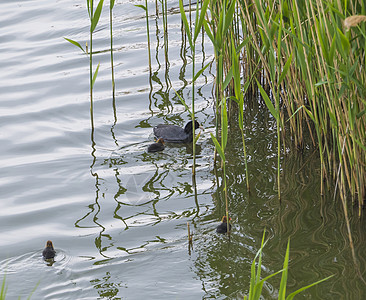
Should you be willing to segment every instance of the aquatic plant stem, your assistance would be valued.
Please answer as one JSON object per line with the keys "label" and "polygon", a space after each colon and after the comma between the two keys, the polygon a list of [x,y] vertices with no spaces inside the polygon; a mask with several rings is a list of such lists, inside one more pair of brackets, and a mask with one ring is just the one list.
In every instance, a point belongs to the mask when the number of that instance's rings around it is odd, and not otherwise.
{"label": "aquatic plant stem", "polygon": [[115,1],[116,0],[110,0],[110,9],[109,13],[110,21],[110,39],[111,57],[111,66],[112,84],[112,92],[113,100],[115,103],[115,85],[114,72],[113,53],[113,38],[112,17],[113,17],[112,13]]}
{"label": "aquatic plant stem", "polygon": [[230,226],[229,211],[228,196],[227,189],[226,172],[226,164],[224,161],[223,170],[224,186],[225,204],[225,208],[227,224],[227,233],[229,236],[230,232]]}
{"label": "aquatic plant stem", "polygon": [[148,5],[147,0],[145,0],[146,14],[146,23],[147,31],[148,47],[148,56],[149,68],[151,74],[151,56],[150,41],[149,24],[148,7]]}
{"label": "aquatic plant stem", "polygon": [[248,171],[247,157],[244,130],[244,93],[246,93],[250,83],[253,77],[247,79],[246,83],[244,85],[244,91],[242,91],[240,71],[240,67],[239,63],[238,52],[235,46],[234,40],[232,37],[231,42],[232,70],[234,83],[234,87],[235,97],[230,98],[237,102],[239,108],[238,115],[238,123],[241,133],[243,147],[244,159],[246,178],[247,191],[250,191]]}
{"label": "aquatic plant stem", "polygon": [[185,13],[182,0],[179,0],[179,5],[181,16],[185,29],[189,43],[192,57],[192,109],[191,118],[193,126],[193,156],[192,175],[195,176],[196,154],[196,142],[199,136],[200,135],[196,136],[195,131],[195,81],[201,73],[203,69],[196,74],[195,71],[195,45],[199,32],[203,25],[204,18],[206,14],[207,8],[210,0],[205,0],[202,6],[201,12],[199,12],[199,5],[197,1],[196,6],[196,10],[195,27],[193,31],[188,23],[187,17]]}
{"label": "aquatic plant stem", "polygon": [[[90,50],[89,54],[90,72],[89,71],[90,79],[90,108],[91,126],[92,130],[91,135],[92,133],[92,138],[93,140],[94,130],[94,126],[93,107],[93,62],[92,58],[93,46],[93,29],[91,24],[90,29],[90,44],[89,46]],[[89,0],[90,6],[90,12],[89,10],[90,18],[92,24],[93,17],[93,0]]]}
{"label": "aquatic plant stem", "polygon": [[[193,154],[193,160],[192,171],[192,175],[195,176],[196,156],[196,149],[195,126],[195,82],[193,79],[192,86],[192,115],[191,117],[192,121],[193,133],[193,137],[194,137],[192,142]],[[195,45],[192,50],[192,74],[195,74]]]}
{"label": "aquatic plant stem", "polygon": [[246,176],[246,179],[247,191],[250,192],[249,178],[248,171],[247,154],[246,151],[246,145],[245,141],[244,132],[242,128],[241,130],[242,142],[243,146],[244,160]]}

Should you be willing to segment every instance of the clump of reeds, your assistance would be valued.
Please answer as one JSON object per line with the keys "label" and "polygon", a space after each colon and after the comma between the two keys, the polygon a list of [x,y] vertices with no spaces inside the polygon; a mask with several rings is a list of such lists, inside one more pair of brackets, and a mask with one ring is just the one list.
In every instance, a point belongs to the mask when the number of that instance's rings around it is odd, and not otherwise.
{"label": "clump of reeds", "polygon": [[282,269],[262,279],[261,278],[262,257],[263,251],[265,244],[265,230],[262,238],[261,246],[256,255],[252,263],[251,268],[251,273],[249,295],[243,297],[246,300],[254,300],[261,299],[262,290],[264,282],[276,275],[282,273],[282,275],[278,295],[278,300],[290,300],[294,298],[298,294],[303,291],[320,283],[329,279],[335,275],[332,275],[320,280],[301,288],[290,294],[286,297],[287,282],[288,274],[288,269],[290,249],[290,240],[288,241],[287,246],[285,257]]}
{"label": "clump of reeds", "polygon": [[[366,121],[364,117],[366,110],[366,71],[364,60],[366,53],[366,17],[359,14],[366,11],[366,3],[362,2],[349,3],[347,7],[342,7],[338,1],[330,0],[325,3],[321,0],[298,2],[299,1],[225,0],[211,3],[205,26],[206,33],[210,38],[214,47],[217,66],[216,87],[217,109],[226,93],[234,94],[240,112],[243,106],[241,92],[246,91],[256,92],[252,88],[255,81],[267,107],[277,122],[278,154],[278,190],[280,198],[280,158],[282,153],[281,140],[285,143],[285,135],[290,133],[297,149],[302,150],[308,144],[317,145],[319,151],[321,175],[321,185],[320,194],[324,194],[325,187],[330,187],[330,180],[336,183],[347,217],[347,200],[351,195],[352,203],[357,201],[360,216],[366,195]],[[242,86],[237,86],[238,79],[230,83],[234,76],[238,77],[236,68],[233,64],[242,66]],[[238,15],[231,15],[235,10]],[[286,133],[285,128],[291,129]],[[238,51],[233,51],[234,46]]]}

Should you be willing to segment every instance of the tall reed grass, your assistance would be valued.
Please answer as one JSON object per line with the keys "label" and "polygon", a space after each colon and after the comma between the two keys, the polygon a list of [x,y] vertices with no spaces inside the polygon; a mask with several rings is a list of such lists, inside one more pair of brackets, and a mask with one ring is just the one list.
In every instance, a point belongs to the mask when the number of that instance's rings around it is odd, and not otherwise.
{"label": "tall reed grass", "polygon": [[[242,93],[259,91],[267,107],[277,122],[278,154],[278,192],[280,198],[280,160],[285,145],[286,135],[290,134],[295,146],[301,151],[307,145],[315,145],[319,150],[321,177],[321,187],[319,193],[323,194],[335,184],[343,205],[349,231],[348,212],[350,204],[357,204],[360,217],[366,194],[366,122],[365,118],[366,106],[366,70],[365,66],[366,42],[366,5],[365,1],[343,2],[332,0],[324,1],[318,0],[301,2],[288,0],[271,1],[255,0],[219,0],[211,2],[205,24],[205,30],[214,45],[217,69],[216,84],[217,108],[223,96],[234,94],[240,112],[243,108]],[[237,64],[243,67],[241,74],[243,84],[238,88],[237,79],[228,84],[227,78],[238,77]],[[235,52],[229,48],[235,48],[240,50]]]}

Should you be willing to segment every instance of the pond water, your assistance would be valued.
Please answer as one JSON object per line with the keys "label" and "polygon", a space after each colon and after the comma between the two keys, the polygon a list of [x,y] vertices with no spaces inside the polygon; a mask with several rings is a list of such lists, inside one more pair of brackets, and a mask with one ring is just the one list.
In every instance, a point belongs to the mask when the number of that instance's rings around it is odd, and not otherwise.
{"label": "pond water", "polygon": [[[213,149],[210,133],[215,131],[213,96],[214,68],[208,68],[196,83],[197,119],[206,128],[198,142],[196,186],[191,183],[192,150],[190,146],[168,145],[163,153],[147,154],[147,146],[153,141],[152,128],[161,122],[183,126],[190,118],[174,92],[179,91],[188,104],[191,100],[191,60],[186,44],[182,39],[181,24],[177,1],[168,1],[168,47],[164,47],[163,19],[155,14],[155,2],[149,1],[152,65],[149,71],[144,10],[133,5],[144,3],[137,1],[117,1],[113,12],[116,97],[113,102],[109,47],[108,0],[94,36],[94,68],[100,62],[100,70],[95,84],[94,131],[92,136],[89,107],[89,60],[79,49],[65,41],[63,36],[84,44],[90,37],[86,1],[64,0],[13,1],[1,0],[0,66],[0,144],[1,199],[0,204],[0,279],[6,278],[8,299],[27,298],[36,286],[32,299],[241,299],[248,292],[251,263],[259,247],[264,228],[269,240],[264,249],[262,276],[281,270],[288,238],[291,238],[288,293],[334,273],[333,278],[300,294],[298,299],[362,299],[366,289],[361,277],[365,272],[364,250],[366,237],[364,220],[351,213],[351,222],[355,251],[354,259],[350,248],[342,208],[338,201],[334,202],[332,192],[320,197],[319,166],[317,151],[309,146],[302,154],[289,147],[282,158],[282,202],[277,199],[276,159],[277,147],[275,123],[259,99],[251,99],[245,109],[245,125],[251,193],[246,192],[244,163],[240,132],[233,116],[230,125],[227,153],[228,193],[233,227],[230,241],[226,235],[217,235],[215,229],[225,211],[221,170],[214,168]],[[213,59],[213,50],[206,36],[198,39],[197,64],[201,67]],[[57,254],[52,266],[42,260],[41,252],[48,239],[53,241]],[[280,280],[279,275],[266,283],[263,294],[265,299],[276,299]],[[192,251],[188,250],[187,221],[194,234]]]}

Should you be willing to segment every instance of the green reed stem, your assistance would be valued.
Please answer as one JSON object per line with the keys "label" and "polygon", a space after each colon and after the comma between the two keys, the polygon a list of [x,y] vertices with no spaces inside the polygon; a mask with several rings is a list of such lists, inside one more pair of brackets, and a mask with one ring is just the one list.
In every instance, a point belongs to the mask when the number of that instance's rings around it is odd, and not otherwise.
{"label": "green reed stem", "polygon": [[200,13],[199,8],[199,4],[197,0],[196,6],[196,10],[195,27],[193,31],[188,23],[187,17],[185,13],[182,0],[179,0],[179,4],[181,16],[184,26],[187,37],[190,47],[192,58],[192,72],[193,76],[192,83],[192,109],[191,116],[193,132],[194,137],[192,142],[193,152],[193,156],[192,175],[195,176],[196,156],[196,143],[199,136],[200,135],[196,136],[195,131],[195,82],[198,77],[203,71],[207,66],[202,69],[196,73],[195,66],[195,46],[197,38],[203,25],[204,20],[209,2],[209,0],[205,0],[203,4]]}
{"label": "green reed stem", "polygon": [[90,5],[90,11],[89,11],[91,23],[90,29],[90,33],[89,58],[89,62],[90,92],[90,113],[91,123],[92,133],[92,137],[93,139],[94,126],[93,107],[93,63],[92,59],[93,47],[93,27],[92,29],[93,17],[94,13],[93,0],[88,0],[88,1]]}
{"label": "green reed stem", "polygon": [[227,232],[229,235],[230,230],[229,221],[230,223],[229,214],[229,208],[228,193],[227,189],[226,170],[226,166],[225,151],[227,143],[228,137],[228,127],[227,106],[226,99],[225,97],[222,101],[221,106],[221,144],[222,150],[224,154],[224,160],[222,160],[223,164],[223,178],[224,182],[225,202],[226,209],[227,225]]}
{"label": "green reed stem", "polygon": [[146,23],[147,31],[148,47],[148,54],[149,68],[151,73],[151,48],[150,50],[151,46],[150,41],[149,24],[149,20],[148,9],[148,5],[147,0],[145,0],[146,14]]}
{"label": "green reed stem", "polygon": [[115,85],[114,72],[113,53],[113,33],[112,22],[113,24],[112,17],[113,17],[112,13],[115,2],[115,0],[110,0],[110,8],[109,12],[110,24],[110,38],[111,56],[111,66],[112,84],[112,89],[113,101],[115,101]]}
{"label": "green reed stem", "polygon": [[[145,0],[145,5],[136,5],[134,6],[142,8],[145,12],[146,18],[146,26],[148,45],[148,61],[150,73],[151,73],[151,48],[150,37],[149,22],[148,5],[147,0]],[[163,23],[164,30],[165,32],[165,23]],[[163,8],[163,14],[164,12],[164,6]],[[163,15],[163,20],[164,18],[164,13]],[[165,36],[164,34],[164,38],[165,40]],[[156,4],[157,6],[157,1]],[[157,12],[158,14],[158,11]]]}
{"label": "green reed stem", "polygon": [[[192,171],[192,175],[195,176],[196,156],[196,149],[195,126],[195,81],[193,81],[192,84],[192,110],[191,121],[192,119],[193,136],[194,136],[192,145],[193,149],[193,160]],[[192,50],[192,74],[195,74],[195,44],[194,47]]]}
{"label": "green reed stem", "polygon": [[90,113],[91,116],[92,138],[93,141],[94,128],[93,105],[93,88],[99,69],[99,63],[93,75],[93,59],[92,61],[93,53],[93,33],[99,21],[99,20],[103,6],[103,4],[104,0],[100,0],[95,11],[94,13],[94,11],[93,0],[87,0],[87,3],[89,15],[91,21],[90,28],[90,51],[89,55],[90,69]]}
{"label": "green reed stem", "polygon": [[[235,97],[232,97],[233,100],[237,102],[239,108],[238,115],[238,124],[241,132],[243,148],[246,178],[247,191],[250,192],[249,180],[246,148],[244,132],[244,94],[247,90],[251,80],[251,78],[248,79],[244,86],[244,92],[242,91],[240,73],[239,59],[237,53],[241,50],[236,48],[234,43],[234,39],[232,37],[231,43],[231,47],[232,53],[231,51],[232,61],[232,70],[234,83],[234,87]],[[246,40],[249,41],[249,39]]]}

